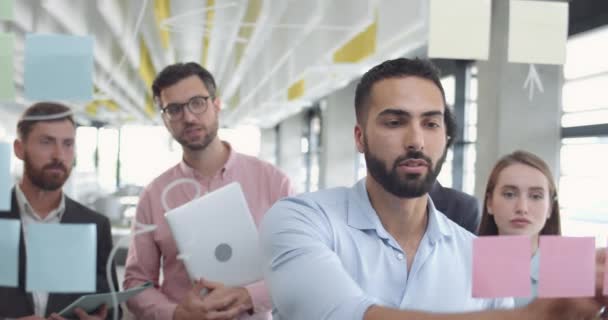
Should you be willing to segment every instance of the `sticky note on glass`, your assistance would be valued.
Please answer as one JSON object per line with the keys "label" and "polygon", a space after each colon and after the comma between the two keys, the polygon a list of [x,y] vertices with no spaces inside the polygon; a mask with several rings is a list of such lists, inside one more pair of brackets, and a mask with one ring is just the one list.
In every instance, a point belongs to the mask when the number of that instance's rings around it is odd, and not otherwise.
{"label": "sticky note on glass", "polygon": [[20,231],[20,221],[16,219],[4,219],[0,218],[0,257],[2,257],[0,260],[0,287],[18,287],[18,267]]}
{"label": "sticky note on glass", "polygon": [[0,0],[0,20],[13,20],[14,12],[14,0]]}
{"label": "sticky note on glass", "polygon": [[568,2],[530,1],[511,0],[510,4],[509,25],[509,36],[508,61],[515,63],[556,64],[560,65],[565,63],[566,53],[566,45],[568,33]]}
{"label": "sticky note on glass", "polygon": [[595,239],[592,237],[571,237],[549,236],[541,236],[539,244],[540,255],[538,287],[538,297],[545,297],[558,298],[565,297],[590,297],[595,295]]}
{"label": "sticky note on glass", "polygon": [[13,179],[12,179],[10,171],[11,154],[12,148],[10,144],[4,142],[0,142],[0,211],[9,211],[11,208],[11,191]]}
{"label": "sticky note on glass", "polygon": [[93,37],[84,36],[27,34],[25,44],[24,77],[25,96],[31,100],[49,100],[88,101],[92,100],[93,90],[93,69],[94,65],[93,54]]}
{"label": "sticky note on glass", "polygon": [[488,236],[476,238],[473,244],[473,297],[482,298],[517,297],[529,297],[531,294],[531,259],[532,255],[530,238],[526,236]]}
{"label": "sticky note on glass", "polygon": [[606,296],[608,296],[608,246],[606,249],[606,259],[604,269],[604,275],[603,290],[603,294]]}
{"label": "sticky note on glass", "polygon": [[[14,36],[11,34],[0,34],[0,101],[15,101],[14,73]],[[1,3],[4,0],[0,0]]]}
{"label": "sticky note on glass", "polygon": [[94,292],[96,287],[97,230],[95,224],[70,224],[48,223],[38,223],[29,225],[26,235],[27,270],[26,279],[26,288],[28,292],[35,291],[41,291],[62,293],[77,292]]}
{"label": "sticky note on glass", "polygon": [[430,0],[429,33],[428,56],[431,58],[442,58],[461,59],[484,60],[488,60],[490,41],[491,19],[491,0]]}

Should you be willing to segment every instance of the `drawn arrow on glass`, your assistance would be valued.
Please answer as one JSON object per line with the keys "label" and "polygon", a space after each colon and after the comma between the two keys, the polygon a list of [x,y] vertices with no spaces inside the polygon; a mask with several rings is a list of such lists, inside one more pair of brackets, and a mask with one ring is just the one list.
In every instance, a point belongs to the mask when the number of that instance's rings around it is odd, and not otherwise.
{"label": "drawn arrow on glass", "polygon": [[525,80],[523,88],[525,89],[529,89],[529,101],[533,100],[534,93],[536,87],[541,93],[545,91],[544,90],[540,77],[536,69],[534,64],[530,64],[529,72],[526,80]]}

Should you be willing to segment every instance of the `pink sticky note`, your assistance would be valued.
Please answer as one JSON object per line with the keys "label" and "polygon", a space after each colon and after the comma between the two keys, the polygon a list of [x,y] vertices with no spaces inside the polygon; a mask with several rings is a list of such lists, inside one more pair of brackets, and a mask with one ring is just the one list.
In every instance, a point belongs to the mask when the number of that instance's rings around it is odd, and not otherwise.
{"label": "pink sticky note", "polygon": [[485,236],[474,239],[473,248],[473,297],[482,298],[515,297],[527,297],[531,296],[531,242],[529,237],[525,236]]}
{"label": "pink sticky note", "polygon": [[571,237],[549,236],[541,236],[539,248],[540,252],[538,297],[550,297],[554,298],[563,297],[590,297],[595,295],[595,239],[592,237]]}
{"label": "pink sticky note", "polygon": [[606,259],[605,264],[604,275],[603,292],[604,296],[608,296],[608,246],[606,249]]}

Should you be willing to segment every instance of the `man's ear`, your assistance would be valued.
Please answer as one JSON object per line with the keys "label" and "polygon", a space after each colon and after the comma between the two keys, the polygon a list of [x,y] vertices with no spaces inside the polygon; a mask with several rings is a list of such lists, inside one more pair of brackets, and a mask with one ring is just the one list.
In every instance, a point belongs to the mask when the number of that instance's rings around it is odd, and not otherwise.
{"label": "man's ear", "polygon": [[221,109],[222,105],[222,103],[219,97],[215,97],[212,101],[212,104],[214,108],[216,113],[219,113]]}
{"label": "man's ear", "polygon": [[354,136],[356,145],[358,152],[363,153],[364,153],[365,149],[365,141],[364,132],[360,124],[357,123],[354,128]]}
{"label": "man's ear", "polygon": [[13,145],[13,149],[15,156],[19,159],[23,161],[24,159],[24,146],[22,141],[20,140],[22,139],[15,139]]}

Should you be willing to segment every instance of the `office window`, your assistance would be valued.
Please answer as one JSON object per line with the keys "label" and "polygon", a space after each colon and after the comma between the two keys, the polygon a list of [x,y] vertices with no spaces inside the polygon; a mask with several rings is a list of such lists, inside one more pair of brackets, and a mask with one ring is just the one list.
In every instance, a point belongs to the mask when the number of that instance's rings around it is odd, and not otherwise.
{"label": "office window", "polygon": [[[449,148],[446,158],[441,171],[437,179],[443,187],[453,187],[453,148]],[[456,92],[455,76],[450,75],[449,76],[443,77],[441,81],[445,94],[446,101],[449,107],[453,110],[455,100]]]}
{"label": "office window", "polygon": [[608,210],[605,199],[605,187],[608,183],[608,172],[605,167],[608,162],[608,90],[608,38],[608,26],[570,37],[567,46],[567,60],[564,67],[563,112],[561,122],[563,130],[560,158],[561,167],[559,181],[559,193],[564,235],[585,236],[595,236],[598,245],[605,246],[608,227]]}
{"label": "office window", "polygon": [[303,156],[303,165],[299,174],[305,179],[302,179],[303,185],[303,190],[307,192],[313,192],[319,190],[320,172],[321,138],[322,131],[321,125],[322,121],[321,116],[321,110],[319,106],[313,107],[305,113],[303,130],[301,140],[301,152]]}
{"label": "office window", "polygon": [[98,153],[98,182],[101,190],[107,193],[115,192],[117,185],[117,167],[119,140],[119,133],[117,128],[102,128],[98,130],[98,140],[99,144]]}
{"label": "office window", "polygon": [[477,122],[478,106],[477,102],[478,96],[478,88],[477,67],[473,65],[467,69],[468,84],[466,88],[465,103],[464,126],[463,131],[463,172],[462,191],[470,194],[474,194],[475,182],[476,144],[477,140]]}
{"label": "office window", "polygon": [[97,128],[92,127],[81,126],[77,128],[75,146],[76,144],[76,166],[74,170],[80,174],[87,173],[93,173],[96,171],[95,156],[97,141]]}
{"label": "office window", "polygon": [[121,138],[121,151],[120,155],[121,169],[121,185],[124,186],[128,185],[145,186],[160,174],[181,161],[181,146],[173,140],[171,136],[163,126],[148,126],[130,125],[122,127]]}

